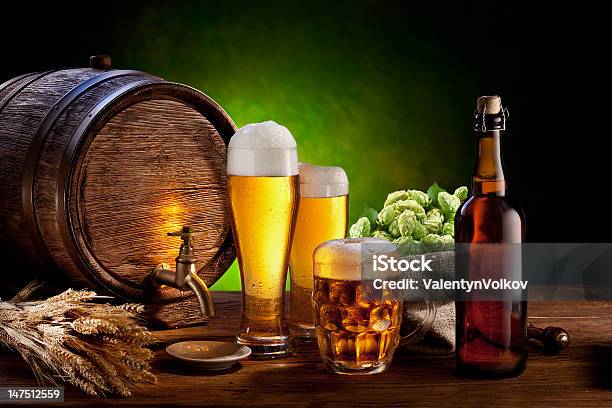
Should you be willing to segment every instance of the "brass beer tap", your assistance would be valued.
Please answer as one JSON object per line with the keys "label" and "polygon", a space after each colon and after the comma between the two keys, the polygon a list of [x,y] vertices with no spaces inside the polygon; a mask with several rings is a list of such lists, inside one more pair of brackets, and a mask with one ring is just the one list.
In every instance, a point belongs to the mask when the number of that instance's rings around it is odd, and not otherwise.
{"label": "brass beer tap", "polygon": [[179,255],[175,258],[176,262],[176,269],[172,270],[168,264],[162,263],[157,265],[151,273],[151,278],[155,286],[167,285],[182,291],[186,291],[191,290],[195,295],[198,301],[203,317],[213,318],[215,314],[213,301],[209,290],[205,282],[197,275],[196,260],[192,243],[193,237],[202,233],[193,232],[193,228],[189,226],[184,226],[181,231],[169,232],[167,236],[180,236],[183,242],[180,248]]}

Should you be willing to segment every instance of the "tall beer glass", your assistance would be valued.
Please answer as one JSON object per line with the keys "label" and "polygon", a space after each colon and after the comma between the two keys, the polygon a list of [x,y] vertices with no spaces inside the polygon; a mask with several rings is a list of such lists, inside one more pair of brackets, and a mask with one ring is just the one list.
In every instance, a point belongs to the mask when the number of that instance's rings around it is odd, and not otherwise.
{"label": "tall beer glass", "polygon": [[[398,257],[396,246],[388,241],[372,238],[357,238],[327,241],[314,250],[314,283],[312,297],[312,305],[319,350],[325,366],[330,371],[341,374],[372,374],[384,371],[391,363],[394,351],[398,345],[410,343],[420,339],[431,327],[435,316],[435,307],[432,301],[425,300],[427,310],[423,320],[416,329],[405,336],[400,338],[403,304],[401,291],[381,288],[374,285],[372,274],[362,274],[362,262],[368,258],[368,253]],[[382,279],[398,279],[399,275],[381,273],[378,277]]]}
{"label": "tall beer glass", "polygon": [[284,300],[288,260],[299,200],[298,164],[296,143],[289,130],[271,121],[248,125],[235,132],[228,146],[228,185],[229,203],[232,215],[232,225],[241,276],[243,305],[241,323],[236,342],[249,346],[256,356],[272,358],[284,356],[291,352],[289,331],[284,313]]}
{"label": "tall beer glass", "polygon": [[345,237],[348,223],[348,179],[343,169],[339,167],[331,167],[317,166],[305,163],[300,163],[299,168],[300,190],[300,201],[297,220],[291,249],[290,262],[290,301],[289,324],[292,336],[304,339],[315,339],[315,335],[312,314],[311,298],[313,285],[313,251],[320,244],[326,241]]}

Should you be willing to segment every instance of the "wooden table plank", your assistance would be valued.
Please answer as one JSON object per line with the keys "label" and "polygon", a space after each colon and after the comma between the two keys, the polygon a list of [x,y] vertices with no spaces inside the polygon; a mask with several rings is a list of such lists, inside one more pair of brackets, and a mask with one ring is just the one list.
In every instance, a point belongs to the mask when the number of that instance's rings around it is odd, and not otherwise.
{"label": "wooden table plank", "polygon": [[[269,361],[245,360],[242,365],[222,373],[195,372],[180,367],[158,346],[154,368],[160,379],[158,385],[142,388],[133,398],[96,400],[96,406],[213,406],[217,407],[230,406],[326,407],[385,406],[526,406],[534,407],[565,406],[612,406],[612,302],[569,302],[557,303],[533,302],[529,304],[529,320],[541,326],[558,325],[567,329],[573,338],[570,348],[558,356],[545,355],[537,346],[530,347],[527,371],[518,378],[499,380],[479,380],[459,378],[454,374],[454,356],[428,356],[397,353],[391,368],[386,373],[372,376],[341,376],[326,372],[321,364],[315,344],[299,343],[295,356],[283,360]],[[208,326],[158,332],[156,336],[167,344],[181,339],[211,339],[232,341],[239,323],[239,293],[218,293],[214,295],[219,317],[212,320]],[[35,384],[24,364],[12,354],[0,354],[0,385],[23,386]],[[81,406],[95,401],[73,390],[66,390],[66,406]]]}

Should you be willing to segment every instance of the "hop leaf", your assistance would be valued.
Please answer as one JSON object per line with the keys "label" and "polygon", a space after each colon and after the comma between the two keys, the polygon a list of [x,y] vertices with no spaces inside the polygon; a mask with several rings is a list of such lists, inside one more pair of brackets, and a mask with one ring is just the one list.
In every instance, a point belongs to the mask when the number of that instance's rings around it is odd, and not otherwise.
{"label": "hop leaf", "polygon": [[439,186],[435,181],[428,189],[427,192],[428,196],[430,197],[432,206],[438,207],[439,206],[438,199],[438,194],[441,192],[446,192],[446,190],[445,190]]}
{"label": "hop leaf", "polygon": [[367,217],[360,217],[349,229],[349,237],[353,238],[366,237],[370,236],[371,229],[370,222]]}

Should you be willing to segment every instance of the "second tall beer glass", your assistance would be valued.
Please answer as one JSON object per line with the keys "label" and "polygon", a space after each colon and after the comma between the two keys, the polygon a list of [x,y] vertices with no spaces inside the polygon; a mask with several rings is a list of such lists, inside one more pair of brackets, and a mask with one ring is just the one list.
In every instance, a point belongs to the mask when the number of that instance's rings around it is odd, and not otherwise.
{"label": "second tall beer glass", "polygon": [[290,275],[291,281],[289,323],[292,335],[299,338],[316,340],[313,323],[311,300],[313,284],[313,251],[320,244],[328,240],[344,238],[346,234],[348,219],[348,179],[343,169],[339,167],[317,166],[305,163],[300,163],[299,169],[300,177],[300,203],[290,257]]}
{"label": "second tall beer glass", "polygon": [[250,346],[255,356],[272,358],[285,356],[292,351],[288,328],[284,313],[285,288],[289,254],[299,199],[298,163],[296,142],[289,131],[284,127],[270,121],[262,123],[247,125],[236,132],[229,143],[227,164],[229,203],[232,215],[232,225],[241,276],[243,305],[241,324],[237,337],[238,343]]}

